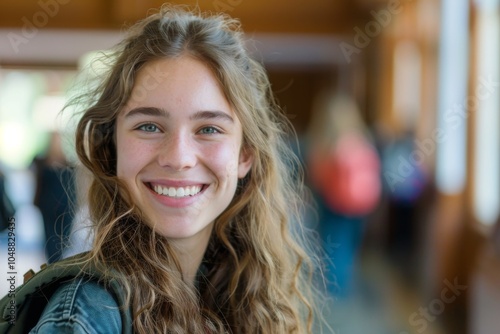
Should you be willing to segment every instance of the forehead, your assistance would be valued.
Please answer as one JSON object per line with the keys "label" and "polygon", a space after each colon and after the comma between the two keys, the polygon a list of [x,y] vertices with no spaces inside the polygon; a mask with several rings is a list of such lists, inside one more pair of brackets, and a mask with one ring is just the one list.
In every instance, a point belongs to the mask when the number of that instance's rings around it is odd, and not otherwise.
{"label": "forehead", "polygon": [[151,104],[158,107],[165,106],[177,107],[184,106],[212,108],[224,109],[229,112],[232,112],[232,108],[226,98],[222,87],[210,68],[206,64],[201,61],[188,56],[184,56],[176,58],[165,58],[152,61],[144,65],[139,71],[133,87],[132,92],[125,109]]}

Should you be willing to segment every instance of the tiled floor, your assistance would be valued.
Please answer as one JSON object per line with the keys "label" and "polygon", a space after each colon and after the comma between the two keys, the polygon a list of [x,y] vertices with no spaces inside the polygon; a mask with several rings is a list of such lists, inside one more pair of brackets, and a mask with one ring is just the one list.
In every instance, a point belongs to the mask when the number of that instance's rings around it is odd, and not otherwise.
{"label": "tiled floor", "polygon": [[[388,264],[383,257],[374,253],[365,253],[361,258],[356,277],[354,292],[350,298],[343,300],[331,301],[329,306],[325,308],[325,317],[332,328],[335,334],[412,334],[416,333],[437,334],[445,334],[440,327],[438,317],[432,322],[423,322],[422,318],[414,317],[412,323],[409,319],[423,304],[416,292],[405,284],[395,269]],[[332,333],[332,329],[324,329],[322,333]],[[415,318],[421,321],[416,323]],[[315,333],[321,333],[318,329]]]}

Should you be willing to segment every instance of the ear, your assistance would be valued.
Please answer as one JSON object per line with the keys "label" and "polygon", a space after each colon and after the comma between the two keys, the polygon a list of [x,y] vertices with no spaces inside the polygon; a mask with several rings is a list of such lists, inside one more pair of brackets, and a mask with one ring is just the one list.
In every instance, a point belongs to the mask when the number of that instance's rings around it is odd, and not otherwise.
{"label": "ear", "polygon": [[251,151],[247,148],[242,148],[240,152],[238,166],[238,178],[240,179],[245,177],[249,171],[253,163],[254,159],[254,157]]}

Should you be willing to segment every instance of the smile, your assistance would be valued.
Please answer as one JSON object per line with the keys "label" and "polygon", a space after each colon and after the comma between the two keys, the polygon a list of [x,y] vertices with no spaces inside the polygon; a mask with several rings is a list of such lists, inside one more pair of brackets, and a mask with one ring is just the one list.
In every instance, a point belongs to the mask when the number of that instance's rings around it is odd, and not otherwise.
{"label": "smile", "polygon": [[202,188],[201,184],[196,186],[178,187],[166,187],[159,185],[151,185],[151,189],[153,189],[157,194],[170,197],[176,198],[180,198],[197,195],[197,194],[201,192]]}

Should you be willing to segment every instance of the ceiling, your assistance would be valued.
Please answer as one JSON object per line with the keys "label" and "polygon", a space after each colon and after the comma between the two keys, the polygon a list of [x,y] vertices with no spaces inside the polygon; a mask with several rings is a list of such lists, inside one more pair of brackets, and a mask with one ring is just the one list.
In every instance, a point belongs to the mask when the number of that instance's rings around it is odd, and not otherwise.
{"label": "ceiling", "polygon": [[[345,32],[352,30],[352,23],[366,15],[370,7],[385,2],[381,0],[207,0],[186,0],[182,1],[170,1],[170,3],[180,3],[190,6],[198,4],[201,10],[208,11],[225,12],[242,20],[245,31],[250,32],[311,33],[333,34]],[[37,24],[39,28],[92,29],[120,29],[125,24],[129,24],[145,16],[150,8],[159,8],[164,1],[157,0],[9,0],[1,0],[0,5],[0,28],[16,28],[23,27],[27,21]]]}
{"label": "ceiling", "polygon": [[[88,51],[112,46],[121,38],[124,28],[145,17],[150,9],[160,7],[164,1],[155,0],[0,0],[0,65],[51,65],[74,66],[81,55]],[[351,33],[354,27],[368,19],[370,10],[388,0],[199,0],[170,1],[191,6],[198,4],[201,11],[225,12],[234,17],[239,18],[246,33],[259,42],[262,56],[266,62],[289,64],[314,64],[335,63],[343,60],[338,47],[340,38]]]}

